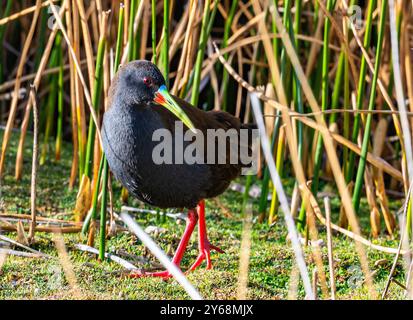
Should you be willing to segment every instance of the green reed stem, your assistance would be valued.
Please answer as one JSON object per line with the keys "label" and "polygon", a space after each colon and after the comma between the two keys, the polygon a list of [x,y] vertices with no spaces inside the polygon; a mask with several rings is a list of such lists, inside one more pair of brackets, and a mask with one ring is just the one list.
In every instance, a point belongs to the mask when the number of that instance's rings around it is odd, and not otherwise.
{"label": "green reed stem", "polygon": [[[194,80],[194,71],[191,73],[187,83],[185,84],[181,90],[180,97],[182,98],[187,96],[190,88],[192,87]],[[206,33],[209,35],[211,32],[217,9],[218,0],[215,0],[213,9],[210,16],[208,25]]]}
{"label": "green reed stem", "polygon": [[[321,68],[317,68],[316,77],[314,82],[315,86],[314,92],[319,92],[320,88],[319,84],[321,79],[322,107],[322,110],[325,111],[327,107],[329,90],[328,67],[330,58],[329,39],[331,26],[331,22],[328,17],[325,17],[324,27],[323,48],[323,53],[321,59]],[[323,142],[320,134],[317,141],[313,172],[312,191],[315,195],[318,189],[319,175],[321,167],[323,148]],[[306,222],[306,202],[302,201],[297,223],[298,230],[302,232],[305,230]],[[327,11],[331,12],[335,5],[335,0],[327,0]]]}
{"label": "green reed stem", "polygon": [[[387,90],[387,91],[390,96],[392,96],[394,87],[394,79],[393,64],[391,60],[389,64],[390,68],[389,84]],[[400,42],[401,22],[402,22],[403,14],[403,10],[400,10],[397,16],[396,21],[397,30],[398,40]],[[389,58],[392,59],[392,57]]]}
{"label": "green reed stem", "polygon": [[108,189],[108,164],[105,155],[103,155],[102,158],[103,163],[102,196],[101,202],[100,223],[100,239],[99,254],[99,258],[102,262],[105,258],[105,254],[106,226],[106,211],[107,207]]}
{"label": "green reed stem", "polygon": [[119,13],[118,31],[117,35],[118,34],[116,45],[116,50],[115,55],[114,66],[119,66],[121,59],[123,40],[123,38],[119,35],[123,35],[124,31],[124,17],[125,13],[124,10],[124,6],[122,3],[119,10]]}
{"label": "green reed stem", "polygon": [[[103,61],[106,43],[106,37],[103,36],[99,41],[97,56],[96,60],[95,77],[93,95],[92,104],[95,111],[98,116],[99,113],[99,109],[102,92],[103,82]],[[91,178],[92,165],[93,157],[94,144],[95,140],[96,128],[93,120],[91,116],[89,123],[89,127],[87,143],[85,162],[85,169],[84,174],[90,178]]]}
{"label": "green reed stem", "polygon": [[49,150],[49,140],[53,125],[54,114],[55,110],[56,101],[58,86],[58,75],[53,75],[49,78],[51,78],[51,87],[47,102],[46,116],[45,133],[44,135],[42,149],[39,161],[39,165],[44,165],[46,161],[47,154]]}
{"label": "green reed stem", "polygon": [[[58,87],[58,75],[54,74],[49,76],[50,82],[50,92],[47,99],[47,106],[45,114],[45,131],[42,148],[39,161],[39,164],[42,165],[46,162],[46,158],[49,147],[49,140],[53,126],[53,122],[56,103]],[[59,66],[59,53],[61,46],[62,34],[58,33],[55,40],[55,45],[52,51],[50,58],[49,67],[55,67]]]}
{"label": "green reed stem", "polygon": [[[268,166],[266,166],[264,170],[264,174],[261,183],[261,194],[259,202],[259,213],[262,218],[266,218],[266,212],[268,204],[268,200],[269,186],[270,176]],[[281,55],[281,82],[284,84],[284,88],[291,87],[289,83],[291,79],[290,72],[286,71],[288,68],[289,61],[285,53],[285,49],[283,49]],[[292,34],[291,15],[290,10],[291,4],[291,0],[287,0],[285,3],[284,8],[283,22],[286,28],[286,29],[290,31],[290,37]],[[281,122],[281,113],[277,110],[277,116],[274,123],[274,129],[272,135],[272,150],[274,149],[274,145],[278,135]],[[271,83],[275,88],[276,84]],[[288,102],[290,97],[287,97]],[[280,170],[277,166],[277,168],[280,173]],[[289,96],[289,94],[286,95]]]}
{"label": "green reed stem", "polygon": [[[291,64],[285,49],[283,48],[281,55],[281,78],[283,85],[288,104],[290,103],[291,97],[292,79]],[[291,16],[291,10],[292,0],[286,0],[284,6],[283,23],[287,31],[289,31],[290,37],[292,39],[293,34]],[[278,85],[274,83],[273,86]]]}
{"label": "green reed stem", "polygon": [[96,183],[94,191],[93,190],[92,206],[91,210],[88,213],[83,223],[82,228],[82,234],[86,234],[89,228],[90,222],[92,220],[96,220],[97,216],[98,197],[99,195],[101,178],[103,170],[104,164],[105,161],[106,163],[106,158],[102,155],[101,159]]}
{"label": "green reed stem", "polygon": [[[274,54],[277,61],[278,62],[279,45],[279,41],[278,37],[274,37],[272,41]],[[277,34],[277,25],[276,27],[275,19],[271,19],[272,27],[272,32],[273,34]],[[278,4],[277,1],[278,0],[274,0],[274,5],[276,8]]]}
{"label": "green reed stem", "polygon": [[[325,19],[324,31],[323,48],[322,78],[322,100],[321,107],[324,112],[327,108],[328,103],[329,87],[329,80],[328,76],[330,55],[329,43],[329,39],[331,26],[331,22],[327,16]],[[319,179],[319,175],[321,167],[323,148],[323,141],[321,135],[319,135],[317,142],[315,157],[314,171],[312,185],[312,191],[314,195],[318,189]],[[331,13],[334,7],[334,0],[327,0],[327,10]]]}
{"label": "green reed stem", "polygon": [[[268,202],[269,184],[270,178],[270,174],[268,166],[266,166],[264,171],[264,175],[261,186],[261,194],[259,202],[259,214],[263,217],[261,218],[266,218],[266,213]],[[273,130],[272,137],[271,146],[271,150],[274,150],[275,143],[278,136],[279,127],[278,130]],[[280,171],[278,167],[276,168]],[[275,129],[275,125],[274,128]]]}
{"label": "green reed stem", "polygon": [[[107,160],[105,155],[103,152],[102,156],[95,191],[99,189],[100,176],[103,175],[102,180],[102,191],[100,223],[100,237],[99,254],[99,258],[102,262],[105,258],[106,224],[106,213],[108,193],[108,182],[109,170]],[[115,74],[119,69],[122,46],[121,46],[123,33],[121,32],[124,21],[124,16],[122,13],[119,17],[119,22],[117,36],[117,44],[115,56],[114,71]],[[97,201],[93,203],[92,211],[95,210],[94,216],[96,216]]]}
{"label": "green reed stem", "polygon": [[151,16],[152,28],[151,32],[152,38],[152,50],[153,52],[152,61],[155,65],[157,62],[156,43],[156,30],[157,32],[156,25],[156,0],[152,0],[151,3]]}
{"label": "green reed stem", "polygon": [[166,82],[166,86],[169,87],[169,0],[164,0],[164,10],[163,31],[163,35],[164,35],[162,47],[162,57],[163,59],[162,64],[164,75]]}
{"label": "green reed stem", "polygon": [[[361,110],[363,106],[364,94],[366,83],[365,79],[367,70],[367,62],[363,54],[360,67],[360,75],[358,85],[358,89],[356,106],[357,110]],[[373,13],[377,3],[377,0],[371,0],[369,3],[367,17],[366,27],[363,46],[366,48],[370,47],[373,21]],[[346,177],[345,176],[347,185],[353,179],[354,171],[355,154],[352,151],[349,155],[348,165],[348,169]],[[360,114],[356,113],[354,117],[353,129],[352,134],[352,142],[357,144],[357,139],[359,134],[360,128],[360,123],[361,119]]]}
{"label": "green reed stem", "polygon": [[[347,109],[346,110],[351,108],[350,103],[350,91],[349,68],[349,64],[348,57],[346,54],[345,58],[344,69],[344,109]],[[343,134],[346,139],[349,139],[350,133],[350,114],[347,112],[345,112],[344,115],[343,130]],[[347,175],[348,169],[349,171],[348,164],[349,149],[343,146],[343,169],[344,175]]]}
{"label": "green reed stem", "polygon": [[[278,135],[277,151],[276,156],[276,167],[279,173],[282,174],[283,170],[284,161],[284,138],[282,135]],[[278,197],[275,186],[273,186],[273,190],[270,209],[268,222],[269,224],[273,223],[274,219],[275,219],[279,204]]]}
{"label": "green reed stem", "polygon": [[[207,26],[209,25],[210,7],[209,9],[211,0],[205,0],[203,16],[202,21],[201,31],[196,61],[195,65],[194,78],[192,88],[191,104],[196,107],[198,104],[201,75],[202,64],[205,50],[207,41],[209,35]],[[218,2],[216,0],[215,4]]]}
{"label": "green reed stem", "polygon": [[142,36],[142,21],[143,20],[139,21],[138,27],[135,35],[134,36],[134,44],[133,51],[132,60],[136,60],[139,59],[140,55],[141,42]]}
{"label": "green reed stem", "polygon": [[[302,93],[301,84],[296,74],[293,72],[293,80],[294,78],[293,86],[293,90],[294,102],[296,110],[300,113],[304,113],[304,107]],[[304,124],[300,121],[296,121],[297,128],[298,150],[298,156],[300,161],[304,160],[303,159],[304,137]],[[292,36],[294,40],[294,34],[300,34],[301,30],[300,26],[301,20],[302,4],[302,0],[297,0],[295,4],[295,8],[296,10],[295,14],[294,27],[294,32]],[[299,53],[300,49],[300,42],[298,38],[296,38],[295,41],[296,52]],[[305,219],[305,209],[302,213],[300,210],[300,215],[304,215]],[[295,188],[299,185],[297,180],[295,183]],[[304,204],[301,208],[305,208]],[[282,162],[279,163],[282,165]]]}
{"label": "green reed stem", "polygon": [[[361,154],[359,163],[357,173],[354,191],[353,196],[353,206],[356,212],[358,212],[360,203],[361,192],[363,183],[368,148],[371,131],[372,113],[369,113],[366,118],[366,122],[362,144],[361,150]],[[374,73],[372,82],[371,87],[368,110],[370,111],[374,110],[377,82],[380,66],[381,59],[383,48],[383,42],[385,30],[386,16],[387,0],[382,1],[378,38],[377,43],[376,57]]]}
{"label": "green reed stem", "polygon": [[62,136],[63,121],[64,93],[64,70],[63,49],[61,45],[58,49],[58,53],[59,67],[60,65],[58,76],[58,114],[56,134],[55,152],[55,156],[56,160],[60,160],[61,156]]}
{"label": "green reed stem", "polygon": [[215,22],[215,17],[218,7],[218,1],[220,0],[215,0],[213,8],[210,15],[208,24],[207,29],[207,34],[210,35],[213,26],[214,20]]}
{"label": "green reed stem", "polygon": [[[286,88],[286,93],[288,101],[290,100],[291,92],[292,87],[294,90],[294,102],[296,109],[303,113],[303,108],[301,93],[301,88],[300,84],[296,78],[293,72],[291,76],[291,64],[285,53],[285,48],[282,51],[282,67],[281,80],[284,84],[284,88]],[[283,164],[281,160],[284,158],[283,138],[280,137],[279,132],[281,124],[281,113],[277,111],[277,117],[275,121],[273,136],[273,145],[278,137],[278,144],[283,146],[277,149],[277,156],[276,163],[277,169],[282,176],[282,170]],[[291,12],[291,0],[285,3],[283,20],[284,24],[289,31],[289,35],[296,50],[295,44],[296,44],[295,32],[299,29],[299,23],[300,19],[296,18],[294,26],[293,24]],[[275,188],[273,191],[273,197],[274,201],[271,202],[270,211],[268,221],[271,224],[274,217],[274,213],[278,208],[278,198]],[[302,154],[302,126],[298,126],[297,131],[299,150],[299,154]],[[265,181],[262,190],[266,190],[266,199],[268,196],[268,182]],[[299,10],[296,14],[300,15]],[[266,202],[265,209],[268,203]]]}
{"label": "green reed stem", "polygon": [[136,14],[137,8],[138,0],[131,0],[130,5],[129,22],[128,35],[129,43],[128,60],[130,61],[134,60],[134,49],[135,45],[134,30],[134,19]]}

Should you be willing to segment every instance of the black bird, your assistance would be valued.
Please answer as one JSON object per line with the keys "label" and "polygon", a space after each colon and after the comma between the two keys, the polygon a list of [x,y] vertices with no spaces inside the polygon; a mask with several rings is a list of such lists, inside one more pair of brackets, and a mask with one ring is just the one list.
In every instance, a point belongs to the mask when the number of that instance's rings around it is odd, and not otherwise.
{"label": "black bird", "polygon": [[[224,192],[232,180],[239,176],[244,165],[239,162],[232,164],[228,160],[232,142],[225,147],[225,155],[217,155],[225,158],[224,163],[184,163],[158,164],[153,160],[153,151],[160,141],[153,141],[153,133],[159,129],[167,129],[176,138],[175,122],[180,120],[184,124],[183,132],[191,130],[206,136],[208,129],[235,129],[238,134],[243,127],[250,132],[251,126],[241,124],[239,119],[225,112],[215,111],[206,112],[195,107],[183,100],[168,93],[163,76],[157,67],[149,61],[137,60],[122,66],[114,78],[109,91],[109,110],[104,114],[102,130],[103,147],[110,169],[123,186],[134,196],[145,203],[162,208],[189,208],[186,228],[173,259],[174,263],[179,266],[191,235],[199,218],[199,256],[189,270],[194,270],[206,259],[207,269],[211,269],[210,250],[223,251],[209,243],[205,221],[205,198],[215,197]],[[170,277],[169,273],[165,271],[152,273],[140,273],[133,276],[151,276]],[[184,141],[184,148],[193,141]],[[173,149],[177,146],[174,138],[172,139]]]}

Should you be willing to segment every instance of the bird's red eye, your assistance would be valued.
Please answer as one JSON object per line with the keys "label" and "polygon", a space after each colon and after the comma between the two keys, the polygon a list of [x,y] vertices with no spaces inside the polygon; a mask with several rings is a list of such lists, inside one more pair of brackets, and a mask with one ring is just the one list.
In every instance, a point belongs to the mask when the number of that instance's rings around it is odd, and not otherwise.
{"label": "bird's red eye", "polygon": [[152,79],[148,77],[144,77],[143,81],[146,86],[150,87],[152,84]]}

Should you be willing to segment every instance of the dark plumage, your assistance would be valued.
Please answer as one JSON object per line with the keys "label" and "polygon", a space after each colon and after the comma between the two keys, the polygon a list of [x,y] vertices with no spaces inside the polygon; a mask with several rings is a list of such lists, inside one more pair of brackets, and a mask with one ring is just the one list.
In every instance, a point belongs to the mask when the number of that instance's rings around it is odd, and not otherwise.
{"label": "dark plumage", "polygon": [[[149,204],[162,208],[177,207],[195,208],[200,200],[217,196],[226,190],[231,180],[235,179],[240,173],[241,165],[235,164],[212,165],[206,164],[166,164],[158,165],[152,162],[152,150],[160,142],[152,141],[152,134],[156,129],[165,128],[174,133],[176,117],[164,107],[152,102],[156,90],[165,83],[163,76],[154,65],[146,61],[134,61],[122,67],[116,76],[110,89],[110,108],[104,115],[102,132],[103,146],[110,167],[115,176],[130,193],[139,199]],[[215,111],[205,112],[174,96],[173,97],[192,121],[195,127],[203,132],[205,137],[207,128],[221,128],[225,130],[232,128],[239,130],[242,126],[239,119],[225,112]],[[149,90],[143,81],[146,76],[153,79],[153,90]],[[190,130],[184,126],[184,131]],[[192,142],[186,142],[185,146]]]}
{"label": "dark plumage", "polygon": [[[153,132],[158,129],[167,129],[176,137],[175,122],[179,119],[186,124],[183,128],[186,133],[189,127],[198,129],[205,138],[207,129],[235,129],[238,133],[241,128],[250,128],[241,124],[239,120],[228,113],[216,111],[205,112],[176,97],[171,97],[164,86],[166,81],[156,66],[147,61],[133,61],[122,67],[114,78],[109,94],[110,106],[103,119],[102,136],[104,151],[112,172],[125,188],[134,196],[146,203],[163,208],[181,208],[185,207],[189,209],[186,229],[173,259],[174,264],[179,265],[191,235],[199,218],[199,256],[190,269],[194,270],[206,259],[208,269],[212,267],[210,257],[210,250],[223,251],[208,242],[205,219],[205,207],[203,199],[217,196],[227,188],[231,181],[239,175],[242,167],[241,163],[230,164],[229,153],[234,144],[226,143],[225,154],[216,154],[216,158],[225,157],[224,164],[187,164],[155,164],[152,156],[153,148],[161,142],[153,140]],[[136,274],[138,275],[169,277],[169,272]],[[183,150],[192,141],[186,141]],[[205,161],[207,154],[203,145]]]}

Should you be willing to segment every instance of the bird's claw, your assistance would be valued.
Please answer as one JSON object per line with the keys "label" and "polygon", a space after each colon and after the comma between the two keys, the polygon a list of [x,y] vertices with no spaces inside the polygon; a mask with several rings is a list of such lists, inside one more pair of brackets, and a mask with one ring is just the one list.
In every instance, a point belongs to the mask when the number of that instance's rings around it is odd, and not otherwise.
{"label": "bird's claw", "polygon": [[214,250],[220,253],[224,253],[224,251],[218,247],[211,244],[210,244],[208,240],[206,240],[203,245],[204,246],[199,249],[200,252],[196,260],[190,268],[189,271],[193,271],[200,266],[203,261],[206,260],[206,264],[207,264],[206,268],[207,270],[212,269],[212,265],[210,255],[210,250]]}

